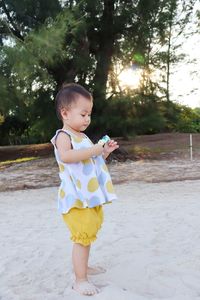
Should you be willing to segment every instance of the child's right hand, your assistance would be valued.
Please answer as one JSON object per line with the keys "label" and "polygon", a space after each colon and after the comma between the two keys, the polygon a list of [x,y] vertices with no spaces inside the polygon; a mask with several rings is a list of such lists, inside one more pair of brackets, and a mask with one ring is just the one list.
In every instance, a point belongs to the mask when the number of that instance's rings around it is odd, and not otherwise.
{"label": "child's right hand", "polygon": [[94,152],[94,156],[97,156],[102,154],[103,152],[103,146],[100,144],[96,144],[93,146]]}

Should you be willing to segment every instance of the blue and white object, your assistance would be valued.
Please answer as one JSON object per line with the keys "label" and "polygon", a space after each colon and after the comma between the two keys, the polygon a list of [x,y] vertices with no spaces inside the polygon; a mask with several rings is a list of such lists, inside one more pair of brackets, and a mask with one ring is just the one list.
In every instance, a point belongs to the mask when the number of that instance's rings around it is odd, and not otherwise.
{"label": "blue and white object", "polygon": [[103,136],[98,142],[99,145],[100,143],[103,147],[109,140],[110,142],[110,137],[107,135]]}

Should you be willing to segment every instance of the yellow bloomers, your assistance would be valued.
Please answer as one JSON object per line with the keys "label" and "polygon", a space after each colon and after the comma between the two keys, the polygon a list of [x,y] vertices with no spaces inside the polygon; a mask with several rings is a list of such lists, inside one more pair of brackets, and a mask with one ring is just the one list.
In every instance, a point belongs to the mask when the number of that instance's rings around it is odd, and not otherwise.
{"label": "yellow bloomers", "polygon": [[65,214],[62,214],[64,221],[67,225],[71,233],[71,240],[75,242],[75,243],[79,243],[83,245],[83,246],[87,246],[91,244],[95,239],[96,241],[96,235],[99,229],[100,229],[103,222],[103,210],[102,205],[91,208],[84,208],[82,209],[74,207],[69,212]]}

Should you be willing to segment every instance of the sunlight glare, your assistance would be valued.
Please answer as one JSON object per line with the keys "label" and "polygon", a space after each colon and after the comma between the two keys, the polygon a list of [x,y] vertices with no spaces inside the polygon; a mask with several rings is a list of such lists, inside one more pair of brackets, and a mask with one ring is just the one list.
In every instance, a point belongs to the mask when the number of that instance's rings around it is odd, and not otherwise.
{"label": "sunlight glare", "polygon": [[136,69],[135,70],[131,68],[126,68],[128,69],[125,69],[120,73],[118,77],[119,81],[121,87],[128,88],[136,89],[139,88],[140,83],[141,79],[142,71],[140,68]]}

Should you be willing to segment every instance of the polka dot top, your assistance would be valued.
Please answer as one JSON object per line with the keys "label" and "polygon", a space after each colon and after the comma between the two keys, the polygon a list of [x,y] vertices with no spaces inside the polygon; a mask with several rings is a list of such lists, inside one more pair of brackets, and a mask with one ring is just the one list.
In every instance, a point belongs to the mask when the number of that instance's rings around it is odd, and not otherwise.
{"label": "polka dot top", "polygon": [[90,147],[93,145],[92,141],[85,135],[82,137],[80,137],[68,130],[63,130],[59,129],[61,130],[57,130],[55,136],[50,140],[54,146],[55,157],[57,161],[59,168],[59,175],[61,182],[58,192],[58,208],[59,212],[63,213],[67,213],[71,208],[75,207],[80,208],[93,207],[112,202],[112,200],[117,199],[114,190],[111,178],[104,160],[102,155],[96,156],[79,162],[73,163],[64,163],[59,157],[58,151],[55,144],[56,139],[59,132],[62,131],[69,135],[71,141],[71,145],[73,149],[82,149]]}

